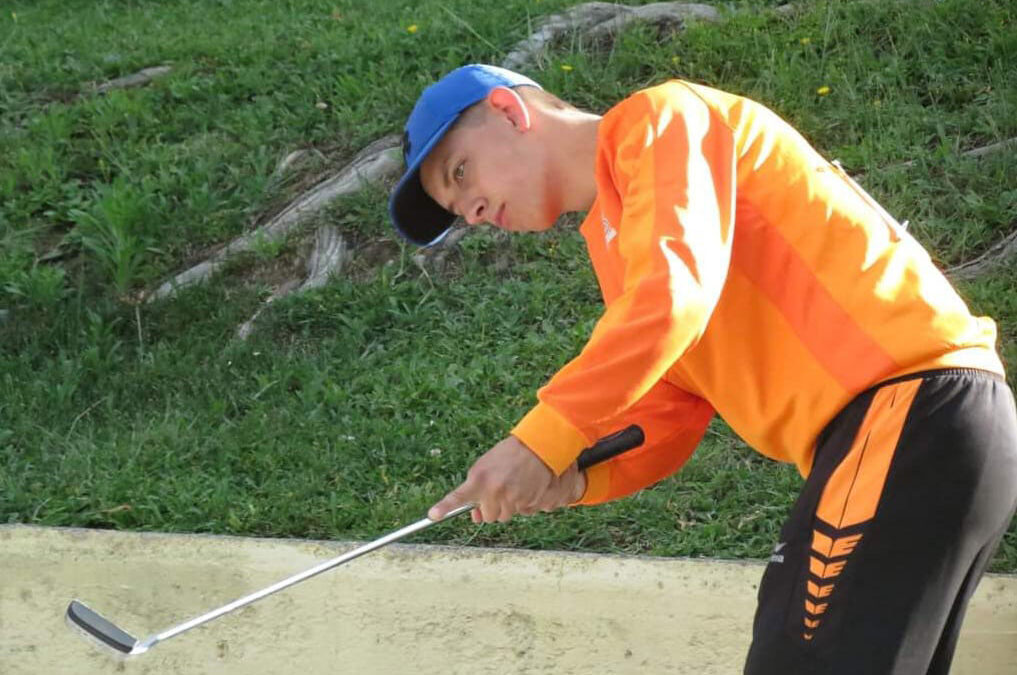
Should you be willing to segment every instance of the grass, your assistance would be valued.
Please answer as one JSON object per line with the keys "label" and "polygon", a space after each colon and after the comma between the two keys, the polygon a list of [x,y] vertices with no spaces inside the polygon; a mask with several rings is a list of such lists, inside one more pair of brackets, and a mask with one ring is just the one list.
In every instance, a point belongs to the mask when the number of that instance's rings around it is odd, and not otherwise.
{"label": "grass", "polygon": [[[375,138],[398,131],[420,88],[461,62],[500,60],[540,17],[574,3],[564,0],[426,1],[411,4],[300,0],[64,2],[9,2],[0,18],[0,522],[321,538],[370,538],[420,516],[532,403],[534,389],[581,347],[599,312],[597,287],[575,231],[506,238],[486,233],[469,238],[450,275],[420,275],[406,250],[384,269],[272,304],[246,343],[231,337],[271,290],[252,271],[282,261],[292,246],[265,244],[212,281],[159,304],[135,305],[132,298],[263,219],[303,183],[273,178],[275,163],[295,148],[314,147],[337,165]],[[722,25],[694,25],[681,34],[635,25],[611,45],[567,37],[528,71],[552,91],[601,112],[632,90],[678,75],[758,98],[788,118],[827,156],[836,157],[947,266],[972,258],[1015,227],[1017,158],[1013,152],[972,160],[960,152],[1017,135],[1017,14],[1008,2],[803,2],[801,12],[785,18],[763,10],[777,3],[745,2]],[[680,475],[624,501],[479,528],[454,522],[421,534],[418,541],[713,557],[766,557],[801,483],[794,469],[761,459],[718,422]],[[1017,276],[1012,267],[960,286],[975,311],[995,317],[1011,376],[1017,369]],[[396,246],[387,228],[384,190],[369,190],[331,207],[326,218],[358,236]],[[173,73],[143,88],[93,96],[86,85],[169,62]],[[1017,527],[1011,527],[992,569],[1017,572]]]}

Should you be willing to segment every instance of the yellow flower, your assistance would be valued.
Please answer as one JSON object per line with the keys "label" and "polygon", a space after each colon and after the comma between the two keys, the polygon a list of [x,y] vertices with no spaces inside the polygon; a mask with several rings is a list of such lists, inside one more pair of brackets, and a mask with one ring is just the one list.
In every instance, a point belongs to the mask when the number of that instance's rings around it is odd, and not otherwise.
{"label": "yellow flower", "polygon": [[831,88],[825,85],[818,88],[815,92],[820,96],[826,96],[831,92]]}
{"label": "yellow flower", "polygon": [[561,69],[566,72],[568,72],[573,70],[573,66],[566,64],[561,64]]}
{"label": "yellow flower", "polygon": [[811,44],[811,38],[809,37],[803,37],[798,41],[803,45],[807,45]]}
{"label": "yellow flower", "polygon": [[411,34],[413,34],[417,33],[419,29],[417,25],[415,24],[414,24],[407,27],[407,32]]}
{"label": "yellow flower", "polygon": [[673,56],[671,57],[671,61],[673,64],[677,64],[680,60],[681,59],[677,56]]}

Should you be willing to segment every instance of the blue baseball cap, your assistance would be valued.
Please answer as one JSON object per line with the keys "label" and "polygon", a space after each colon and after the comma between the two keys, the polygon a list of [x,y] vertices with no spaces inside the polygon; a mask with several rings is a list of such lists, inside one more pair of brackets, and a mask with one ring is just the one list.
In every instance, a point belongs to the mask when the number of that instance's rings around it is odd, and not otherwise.
{"label": "blue baseball cap", "polygon": [[450,230],[456,216],[444,209],[427,194],[420,181],[419,170],[421,163],[457,120],[463,111],[485,98],[492,89],[499,86],[513,87],[525,85],[541,88],[535,81],[509,70],[491,65],[473,64],[458,68],[425,89],[419,98],[405,125],[403,140],[403,152],[407,169],[393,191],[389,201],[389,213],[396,230],[411,243],[427,247],[439,242]]}

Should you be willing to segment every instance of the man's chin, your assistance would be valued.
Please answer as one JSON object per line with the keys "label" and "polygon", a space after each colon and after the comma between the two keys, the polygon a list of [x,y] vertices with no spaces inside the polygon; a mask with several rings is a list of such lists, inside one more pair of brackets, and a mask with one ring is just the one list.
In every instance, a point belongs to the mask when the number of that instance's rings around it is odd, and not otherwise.
{"label": "man's chin", "polygon": [[534,232],[542,232],[547,231],[553,228],[556,221],[547,221],[533,225],[527,229],[527,231]]}
{"label": "man's chin", "polygon": [[540,221],[535,223],[531,221],[521,225],[511,224],[504,226],[494,225],[499,229],[510,232],[522,233],[529,232],[543,232],[551,229],[554,225],[556,221]]}

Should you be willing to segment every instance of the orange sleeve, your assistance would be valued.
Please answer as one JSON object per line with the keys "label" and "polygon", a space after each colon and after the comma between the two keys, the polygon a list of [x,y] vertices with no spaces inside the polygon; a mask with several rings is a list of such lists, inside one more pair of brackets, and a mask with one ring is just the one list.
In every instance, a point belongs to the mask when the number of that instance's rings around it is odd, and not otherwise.
{"label": "orange sleeve", "polygon": [[609,304],[583,350],[538,392],[539,403],[512,431],[557,474],[562,473],[608,421],[618,419],[663,379],[666,372],[702,335],[724,284],[730,257],[734,210],[735,153],[732,130],[685,86],[679,95],[650,95],[644,91],[615,108],[602,120],[598,165],[598,193],[613,189],[621,203],[616,241],[623,271],[622,293]]}
{"label": "orange sleeve", "polygon": [[636,424],[644,431],[644,444],[586,470],[587,484],[586,491],[577,504],[596,504],[623,497],[655,483],[675,473],[691,456],[704,434],[715,411],[709,403],[662,380],[613,424],[615,431]]}

